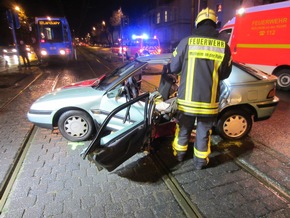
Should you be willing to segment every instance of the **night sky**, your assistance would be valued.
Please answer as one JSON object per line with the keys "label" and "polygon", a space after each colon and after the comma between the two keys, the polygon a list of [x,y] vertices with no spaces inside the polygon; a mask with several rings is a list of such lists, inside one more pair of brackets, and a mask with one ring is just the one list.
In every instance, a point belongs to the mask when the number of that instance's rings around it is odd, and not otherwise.
{"label": "night sky", "polygon": [[108,22],[113,13],[113,11],[117,11],[121,6],[124,14],[130,16],[128,17],[133,18],[139,15],[142,9],[144,9],[155,0],[15,0],[17,1],[9,0],[1,0],[1,19],[0,23],[1,27],[0,34],[0,44],[3,43],[3,39],[7,36],[5,35],[6,29],[6,23],[3,23],[5,19],[5,10],[12,7],[13,3],[18,5],[24,9],[25,13],[28,17],[47,16],[64,16],[67,18],[71,28],[73,30],[80,35],[84,35],[85,33],[89,32],[92,27],[98,23],[100,23],[104,20]]}

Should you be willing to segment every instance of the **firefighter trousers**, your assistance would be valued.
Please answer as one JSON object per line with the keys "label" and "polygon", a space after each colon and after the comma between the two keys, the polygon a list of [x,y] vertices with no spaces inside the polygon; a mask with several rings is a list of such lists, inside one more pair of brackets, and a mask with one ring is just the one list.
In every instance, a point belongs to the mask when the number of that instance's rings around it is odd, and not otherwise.
{"label": "firefighter trousers", "polygon": [[204,159],[208,157],[211,152],[210,147],[210,142],[211,130],[213,126],[216,119],[215,117],[199,117],[187,115],[183,113],[179,113],[177,117],[178,122],[176,128],[175,137],[172,145],[174,152],[183,152],[187,151],[189,139],[192,131],[195,125],[195,121],[197,121],[196,132],[196,139],[194,145],[194,156]]}

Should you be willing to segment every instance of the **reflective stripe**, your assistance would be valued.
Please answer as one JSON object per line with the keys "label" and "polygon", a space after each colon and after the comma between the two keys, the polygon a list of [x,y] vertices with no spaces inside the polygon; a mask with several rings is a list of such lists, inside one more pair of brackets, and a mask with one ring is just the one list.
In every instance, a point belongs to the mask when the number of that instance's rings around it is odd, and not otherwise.
{"label": "reflective stripe", "polygon": [[208,157],[210,153],[210,151],[209,150],[205,152],[199,151],[195,148],[194,149],[194,153],[196,157],[204,159]]}
{"label": "reflective stripe", "polygon": [[188,39],[188,45],[195,45],[208,47],[225,48],[226,44],[225,41],[216,39],[206,38],[197,37],[193,37]]}
{"label": "reflective stripe", "polygon": [[224,54],[223,54],[219,52],[210,51],[204,50],[197,50],[191,51],[191,49],[188,53],[190,57],[191,56],[195,58],[207,59],[211,60],[215,60],[222,61],[224,57]]}
{"label": "reflective stripe", "polygon": [[212,115],[214,115],[218,113],[218,107],[217,109],[213,109],[201,108],[203,109],[197,108],[192,108],[186,107],[179,105],[178,106],[178,110],[189,113],[196,114]]}
{"label": "reflective stripe", "polygon": [[[218,102],[214,102],[216,101],[210,103],[202,102],[196,102],[188,101],[180,99],[177,99],[178,106],[178,110],[190,113],[199,114],[217,114],[218,112]],[[214,96],[211,98],[215,100]]]}
{"label": "reflective stripe", "polygon": [[188,147],[188,145],[179,145],[178,142],[178,136],[180,129],[178,123],[176,126],[175,136],[174,140],[172,144],[172,147],[174,151],[174,153],[177,151],[187,151]]}
{"label": "reflective stripe", "polygon": [[173,53],[173,57],[175,57],[177,54],[177,49],[175,49]]}
{"label": "reflective stripe", "polygon": [[200,151],[195,148],[197,147],[194,147],[194,154],[196,157],[205,159],[208,158],[209,154],[210,156],[211,151],[210,146],[211,148],[211,136],[212,132],[213,131],[209,130],[208,142],[207,147],[207,151]]}
{"label": "reflective stripe", "polygon": [[290,44],[237,44],[237,48],[260,48],[271,49],[275,48],[280,49],[288,49],[290,48]]}
{"label": "reflective stripe", "polygon": [[188,51],[188,64],[186,76],[186,85],[185,96],[185,100],[190,101],[192,100],[192,96],[194,87],[194,77],[195,73],[194,69],[195,63],[195,58],[190,56]]}
{"label": "reflective stripe", "polygon": [[213,108],[218,108],[218,104],[220,103],[214,101],[212,102],[196,102],[188,101],[181,99],[177,99],[177,103],[183,105],[183,106],[192,107],[199,107],[199,108],[203,107],[210,108],[215,109]]}
{"label": "reflective stripe", "polygon": [[217,70],[218,70],[220,65],[223,62],[219,61],[214,61],[214,68],[213,75],[212,79],[213,77],[212,89],[211,102],[216,102],[217,90],[218,85],[219,81],[219,76]]}
{"label": "reflective stripe", "polygon": [[172,146],[174,150],[179,151],[187,151],[188,145],[179,145],[174,143]]}

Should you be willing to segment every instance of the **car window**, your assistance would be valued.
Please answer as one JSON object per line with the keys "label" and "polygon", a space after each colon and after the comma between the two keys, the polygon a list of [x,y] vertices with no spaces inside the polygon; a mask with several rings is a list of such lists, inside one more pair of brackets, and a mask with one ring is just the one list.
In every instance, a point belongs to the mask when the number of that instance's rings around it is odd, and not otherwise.
{"label": "car window", "polygon": [[[257,81],[257,77],[256,77],[242,69],[243,68],[240,68],[235,65],[232,66],[232,71],[230,75],[226,80],[230,83],[233,84],[237,83],[250,82]],[[246,69],[245,67],[244,69]]]}
{"label": "car window", "polygon": [[117,85],[121,83],[132,74],[133,74],[134,70],[136,70],[148,64],[144,62],[134,61],[124,65],[123,66],[116,69],[111,73],[106,75],[106,76],[101,82],[99,85],[100,88],[111,89],[112,87],[116,87]]}
{"label": "car window", "polygon": [[159,86],[162,72],[163,70],[164,65],[162,64],[148,64],[147,66],[142,69],[142,79],[141,88],[141,92],[153,92],[157,90]]}

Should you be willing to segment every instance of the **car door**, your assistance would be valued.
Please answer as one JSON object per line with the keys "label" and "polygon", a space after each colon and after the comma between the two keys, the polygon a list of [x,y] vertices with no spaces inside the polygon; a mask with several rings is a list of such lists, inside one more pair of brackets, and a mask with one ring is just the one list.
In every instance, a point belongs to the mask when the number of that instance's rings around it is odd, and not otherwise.
{"label": "car door", "polygon": [[[96,164],[99,169],[106,168],[109,172],[115,169],[121,164],[138,152],[142,150],[143,145],[148,142],[148,139],[150,139],[151,129],[151,115],[154,109],[154,105],[153,101],[149,101],[149,93],[146,93],[133,99],[121,105],[112,111],[107,117],[101,126],[95,138],[84,151],[81,155],[82,155],[84,159],[88,156],[88,159]],[[128,117],[125,118],[124,122],[128,122],[127,119],[130,119],[130,125],[124,125],[124,127],[118,130],[108,133],[108,129],[107,127],[117,113],[125,109],[128,111]],[[132,120],[129,116],[132,105],[137,103],[141,101],[145,103],[143,109],[142,116],[137,120]]]}

